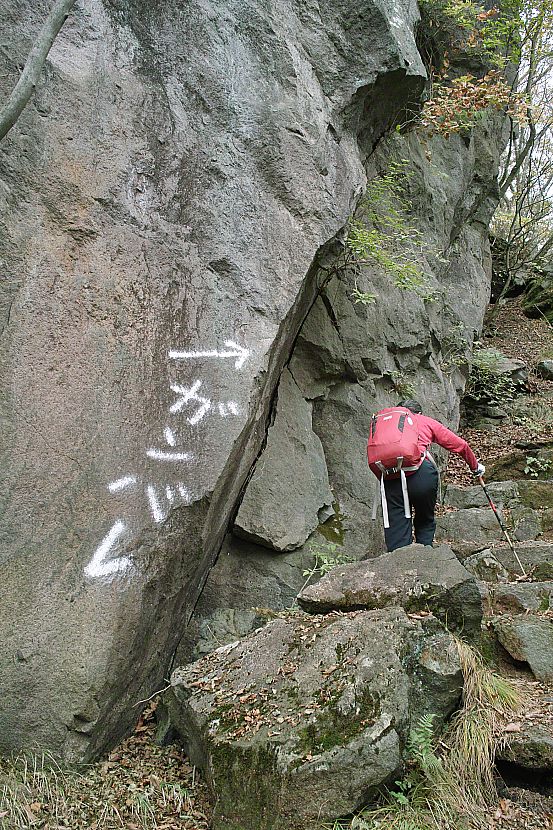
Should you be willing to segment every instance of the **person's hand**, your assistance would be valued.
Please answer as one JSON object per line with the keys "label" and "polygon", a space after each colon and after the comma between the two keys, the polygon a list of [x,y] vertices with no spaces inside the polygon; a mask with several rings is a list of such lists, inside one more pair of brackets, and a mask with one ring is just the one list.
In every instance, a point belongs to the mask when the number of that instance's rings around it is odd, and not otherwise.
{"label": "person's hand", "polygon": [[472,472],[475,478],[479,478],[483,476],[485,473],[485,469],[486,469],[484,464],[480,462],[477,463],[477,468],[474,470]]}

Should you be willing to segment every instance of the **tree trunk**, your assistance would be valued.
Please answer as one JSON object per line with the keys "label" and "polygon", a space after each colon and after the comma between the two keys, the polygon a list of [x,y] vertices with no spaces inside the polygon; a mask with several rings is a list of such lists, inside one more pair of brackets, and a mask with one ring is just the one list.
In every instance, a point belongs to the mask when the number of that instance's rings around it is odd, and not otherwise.
{"label": "tree trunk", "polygon": [[53,43],[76,0],[56,0],[44,24],[28,57],[22,73],[8,100],[0,111],[0,139],[1,141],[17,121],[35,89],[48,54]]}

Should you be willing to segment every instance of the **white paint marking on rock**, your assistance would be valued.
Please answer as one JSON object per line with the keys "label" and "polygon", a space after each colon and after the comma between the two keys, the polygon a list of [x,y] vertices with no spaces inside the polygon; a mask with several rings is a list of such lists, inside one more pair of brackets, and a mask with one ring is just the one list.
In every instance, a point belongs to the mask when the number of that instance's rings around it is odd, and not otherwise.
{"label": "white paint marking on rock", "polygon": [[146,451],[147,456],[155,460],[175,462],[184,461],[190,459],[190,454],[183,452],[170,452],[151,448]]}
{"label": "white paint marking on rock", "polygon": [[174,432],[169,427],[165,427],[164,434],[167,444],[174,447],[176,444],[176,438]]}
{"label": "white paint marking on rock", "polygon": [[191,425],[195,425],[203,419],[211,407],[211,401],[197,393],[203,382],[197,379],[190,388],[174,384],[169,388],[181,397],[170,407],[169,412],[173,414],[180,412],[187,403],[191,401],[201,404],[192,417],[186,419]]}
{"label": "white paint marking on rock", "polygon": [[117,492],[122,490],[137,483],[137,478],[134,476],[128,475],[130,476],[125,476],[108,484],[107,487],[110,492]]}
{"label": "white paint marking on rock", "polygon": [[227,340],[223,344],[229,351],[219,351],[215,350],[205,351],[183,351],[171,350],[167,353],[170,359],[188,359],[211,358],[236,358],[235,365],[235,369],[241,369],[250,354],[250,350],[245,348],[231,340]]}
{"label": "white paint marking on rock", "polygon": [[182,499],[185,504],[189,504],[191,501],[191,496],[189,492],[182,482],[177,485],[177,488]]}
{"label": "white paint marking on rock", "polygon": [[151,484],[146,487],[146,494],[149,502],[152,515],[155,522],[159,524],[165,519],[166,515],[157,497],[155,489]]}
{"label": "white paint marking on rock", "polygon": [[96,578],[109,576],[126,570],[130,567],[132,563],[130,558],[125,556],[107,560],[106,558],[126,529],[125,523],[117,520],[96,550],[91,560],[84,569],[85,575],[91,578]]}
{"label": "white paint marking on rock", "polygon": [[180,412],[187,402],[192,399],[197,399],[196,394],[202,384],[201,380],[196,380],[191,387],[185,387],[171,383],[170,389],[180,396],[178,400],[170,407],[169,412],[173,414]]}
{"label": "white paint marking on rock", "polygon": [[199,423],[205,416],[209,410],[211,406],[211,402],[207,399],[203,399],[204,401],[203,403],[192,417],[186,419],[192,425]]}

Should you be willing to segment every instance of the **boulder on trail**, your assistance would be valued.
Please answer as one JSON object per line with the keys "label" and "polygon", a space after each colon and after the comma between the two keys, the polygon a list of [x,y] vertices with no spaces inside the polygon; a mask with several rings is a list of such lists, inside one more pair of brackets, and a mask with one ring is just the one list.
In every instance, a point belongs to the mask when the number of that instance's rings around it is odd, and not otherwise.
{"label": "boulder on trail", "polygon": [[[468,487],[450,484],[446,488],[444,496],[444,504],[460,510],[465,509],[487,507],[489,502],[483,489],[480,485]],[[509,481],[491,482],[486,487],[490,496],[498,508],[508,507],[519,500],[519,487],[517,482]]]}
{"label": "boulder on trail", "polygon": [[498,760],[507,761],[525,769],[547,771],[553,771],[553,735],[551,729],[540,725],[525,725],[520,732],[510,736],[508,743],[504,746],[500,746],[496,756]]}
{"label": "boulder on trail", "polygon": [[492,626],[500,643],[504,647],[514,660],[527,663],[537,679],[546,682],[553,681],[553,620],[534,616],[519,616],[503,615],[492,620]]}
{"label": "boulder on trail", "polygon": [[320,830],[321,825],[349,813],[365,804],[381,784],[394,778],[402,765],[402,751],[412,723],[424,714],[437,713],[441,720],[454,709],[461,693],[462,679],[457,651],[452,636],[433,618],[410,620],[401,608],[312,616],[298,612],[273,620],[260,630],[175,671],[165,698],[172,726],[183,736],[192,763],[202,768],[215,800],[214,830]]}
{"label": "boulder on trail", "polygon": [[[553,559],[553,542],[528,541],[523,543],[518,542],[515,546],[516,553],[526,571],[531,571],[537,574],[537,569],[541,569],[542,576],[535,577],[544,581],[553,577],[549,572],[549,568]],[[521,569],[513,552],[506,542],[493,546],[493,555],[509,572],[515,575],[520,575]]]}
{"label": "boulder on trail", "polygon": [[430,611],[451,629],[462,630],[464,636],[479,637],[482,614],[482,599],[474,578],[461,564],[451,549],[444,544],[434,548],[417,544],[413,544],[384,554],[376,558],[336,567],[319,581],[303,589],[298,596],[300,607],[315,613],[323,613],[333,610],[351,610],[361,608],[382,608],[393,605],[399,605],[407,611]]}
{"label": "boulder on trail", "polygon": [[530,583],[512,583],[493,586],[492,602],[493,608],[500,612],[523,613],[529,611],[547,610],[553,607],[553,582],[534,582]]}
{"label": "boulder on trail", "polygon": [[509,575],[506,569],[493,554],[489,548],[466,557],[463,561],[464,567],[477,578],[488,583],[508,582]]}
{"label": "boulder on trail", "polygon": [[519,499],[522,504],[528,507],[536,509],[542,509],[553,508],[553,481],[549,480],[519,480],[518,485]]}
{"label": "boulder on trail", "polygon": [[446,513],[436,519],[436,540],[454,542],[467,541],[475,545],[485,545],[490,542],[502,539],[503,535],[497,519],[492,510],[488,508],[478,508],[462,509]]}
{"label": "boulder on trail", "polygon": [[523,505],[518,505],[511,510],[511,522],[513,526],[512,534],[517,541],[534,541],[541,533],[541,526],[540,517],[537,511]]}

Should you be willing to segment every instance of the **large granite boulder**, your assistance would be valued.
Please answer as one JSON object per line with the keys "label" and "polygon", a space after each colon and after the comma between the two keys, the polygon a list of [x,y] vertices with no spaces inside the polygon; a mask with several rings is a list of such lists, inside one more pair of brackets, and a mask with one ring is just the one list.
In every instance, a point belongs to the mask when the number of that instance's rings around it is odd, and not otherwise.
{"label": "large granite boulder", "polygon": [[435,713],[442,719],[451,712],[461,693],[462,677],[456,648],[450,635],[433,618],[422,623],[408,618],[400,608],[311,617],[303,614],[277,619],[242,641],[231,644],[173,673],[170,690],[164,697],[172,724],[184,739],[192,762],[202,768],[216,803],[213,824],[215,830],[320,830],[321,824],[347,814],[364,804],[380,785],[397,775],[409,726],[424,714]]}
{"label": "large granite boulder", "polygon": [[[0,155],[0,249],[3,279],[0,284],[1,566],[0,580],[2,693],[0,747],[7,750],[37,746],[76,761],[99,754],[132,726],[137,702],[157,689],[240,500],[243,486],[264,441],[278,378],[324,277],[316,266],[347,222],[365,185],[364,159],[402,111],[418,102],[426,75],[413,37],[418,11],[414,0],[391,4],[354,0],[272,4],[264,0],[154,4],[94,0],[76,5],[52,48],[37,94],[3,143]],[[2,0],[2,16],[10,36],[0,54],[0,96],[5,100],[43,22],[46,3]]]}
{"label": "large granite boulder", "polygon": [[[0,421],[3,427],[0,472],[0,579],[1,749],[40,747],[77,761],[99,755],[133,724],[137,702],[159,688],[232,521],[275,414],[273,402],[285,364],[309,405],[297,404],[320,438],[346,552],[355,558],[382,551],[382,528],[370,520],[374,484],[364,452],[369,412],[395,401],[408,383],[413,384],[427,411],[455,428],[466,374],[446,354],[468,355],[488,304],[491,269],[487,224],[497,202],[496,177],[504,136],[502,115],[484,113],[469,137],[389,133],[389,128],[420,103],[425,74],[413,35],[419,13],[414,0],[380,4],[371,0],[307,3],[236,0],[162,4],[94,0],[76,6],[50,53],[44,80],[0,152],[0,244],[4,278],[0,283]],[[397,158],[410,162],[402,183],[412,221],[435,253],[421,258],[428,285],[419,293],[396,286],[392,274],[370,262],[357,272],[341,268],[345,227],[363,192],[367,176],[386,175]],[[0,54],[0,93],[8,94],[43,18],[42,3],[3,1],[11,41]],[[279,603],[295,588],[305,550],[268,565],[255,547],[255,595],[267,584]],[[244,586],[238,568],[221,604],[215,592],[206,616],[218,613],[224,638],[259,622],[243,605]],[[290,517],[295,490],[281,493],[278,509]],[[367,306],[355,301],[355,291],[373,292],[378,302]]]}
{"label": "large granite boulder", "polygon": [[298,596],[299,605],[312,613],[323,613],[334,610],[346,611],[361,608],[371,609],[391,606],[401,606],[407,611],[430,611],[450,628],[463,631],[465,637],[479,637],[482,614],[482,599],[474,578],[460,563],[451,549],[444,545],[435,548],[414,544],[365,561],[338,566],[317,582],[303,589]]}

